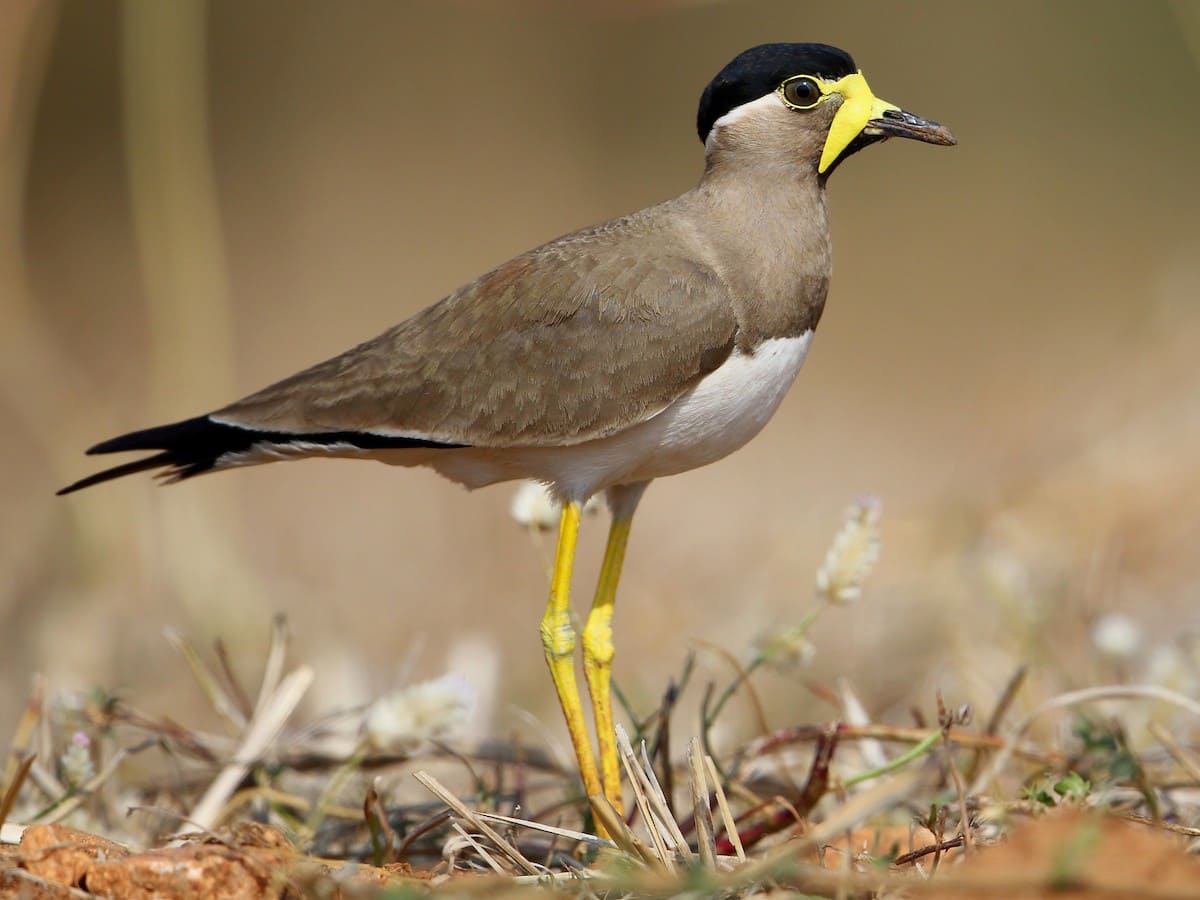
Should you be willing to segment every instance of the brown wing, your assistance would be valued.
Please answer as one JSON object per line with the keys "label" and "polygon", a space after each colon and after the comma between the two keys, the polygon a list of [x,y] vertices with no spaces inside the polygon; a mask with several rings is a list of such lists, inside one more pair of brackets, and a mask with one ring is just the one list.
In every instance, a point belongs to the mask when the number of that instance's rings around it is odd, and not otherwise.
{"label": "brown wing", "polygon": [[562,238],[512,260],[371,341],[295,375],[212,414],[214,419],[264,431],[310,434],[320,432],[395,434],[436,442],[496,447],[574,443],[609,435],[654,415],[722,363],[732,350],[737,325],[727,292],[715,273],[690,257],[682,237],[658,231],[652,211]]}

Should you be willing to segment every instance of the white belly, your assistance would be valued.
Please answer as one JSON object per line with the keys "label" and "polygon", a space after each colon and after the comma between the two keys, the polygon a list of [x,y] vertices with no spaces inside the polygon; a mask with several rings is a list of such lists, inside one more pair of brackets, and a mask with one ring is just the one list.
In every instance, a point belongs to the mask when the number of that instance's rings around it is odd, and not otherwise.
{"label": "white belly", "polygon": [[476,448],[434,451],[420,461],[470,488],[517,478],[533,478],[550,484],[560,495],[581,500],[610,486],[640,482],[704,466],[733,452],[755,436],[772,416],[800,370],[813,336],[811,330],[798,337],[766,340],[751,355],[735,351],[723,364],[656,416],[606,438],[562,448],[483,450]]}

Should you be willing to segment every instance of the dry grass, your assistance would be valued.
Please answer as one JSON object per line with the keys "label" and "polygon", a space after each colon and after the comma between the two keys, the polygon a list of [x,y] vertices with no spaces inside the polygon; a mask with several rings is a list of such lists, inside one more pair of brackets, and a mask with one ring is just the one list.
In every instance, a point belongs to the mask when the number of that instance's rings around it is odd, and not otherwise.
{"label": "dry grass", "polygon": [[[8,429],[0,517],[0,651],[8,678],[0,721],[13,734],[0,788],[0,895],[339,896],[567,893],[576,895],[1193,896],[1200,787],[1200,663],[1195,600],[1200,579],[1200,438],[1194,148],[1197,18],[1180,4],[914,4],[903,41],[891,5],[711,4],[483,4],[472,1],[335,5],[180,3],[182,8],[11,0],[0,9],[0,220],[0,400]],[[861,156],[832,189],[839,273],[817,351],[773,426],[729,463],[657,485],[639,518],[617,622],[633,817],[612,848],[592,836],[596,816],[560,750],[533,630],[542,572],[519,531],[503,526],[503,494],[468,498],[435,481],[342,464],[242,473],[158,493],[133,482],[58,504],[49,494],[82,471],[81,448],[114,432],[208,409],[368,336],[506,257],[554,234],[687,188],[699,163],[690,104],[714,65],[751,42],[794,34],[846,44],[887,97],[952,124],[963,142],[952,155],[892,146]],[[481,673],[475,710],[453,676],[380,693],[397,656],[412,660],[418,635],[429,635],[421,677],[459,645]],[[823,561],[823,536],[843,499],[866,484],[887,500],[886,554],[872,581],[860,582],[873,542],[868,504]],[[1105,111],[1067,129],[1052,94],[1014,88],[1013,60],[1053,60],[1054,97],[1102,97]],[[265,654],[253,641],[280,608],[296,631],[275,625]],[[490,646],[451,624],[485,622]],[[581,587],[600,548],[583,547]],[[535,712],[511,714],[484,688]],[[817,601],[797,611],[819,567]],[[1112,59],[1139,60],[1116,79]]]}
{"label": "dry grass", "polygon": [[[169,896],[452,896],[550,891],[578,896],[998,896],[1193,896],[1200,865],[1187,851],[1200,847],[1200,701],[1162,684],[1123,681],[1052,693],[1053,673],[1019,664],[983,714],[944,702],[940,691],[913,707],[913,723],[871,721],[847,681],[836,691],[808,686],[837,709],[829,720],[772,729],[717,753],[711,749],[725,713],[740,703],[761,711],[757,669],[804,665],[812,650],[796,654],[819,617],[850,616],[878,551],[878,504],[865,501],[852,507],[817,575],[814,606],[799,621],[736,655],[726,680],[703,683],[689,656],[657,707],[633,716],[618,735],[632,809],[623,821],[602,798],[582,799],[575,774],[544,748],[516,738],[475,743],[453,739],[468,706],[454,679],[410,686],[365,707],[309,716],[297,710],[314,677],[310,667],[287,662],[287,629],[277,622],[256,690],[241,684],[222,645],[207,655],[176,633],[167,637],[223,725],[221,732],[201,730],[115,696],[44,695],[36,682],[9,749],[3,808],[7,887],[61,885],[78,895]],[[1097,654],[1122,651],[1111,637],[1098,640]],[[613,841],[593,837],[598,819]],[[698,708],[680,702],[699,692]]]}

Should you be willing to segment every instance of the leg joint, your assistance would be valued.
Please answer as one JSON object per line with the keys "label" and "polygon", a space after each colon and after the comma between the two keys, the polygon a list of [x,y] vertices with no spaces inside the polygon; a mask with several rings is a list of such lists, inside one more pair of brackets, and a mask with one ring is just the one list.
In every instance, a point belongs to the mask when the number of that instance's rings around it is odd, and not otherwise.
{"label": "leg joint", "polygon": [[548,659],[560,659],[572,656],[576,645],[576,633],[567,612],[549,611],[542,620],[540,626],[541,639],[545,653]]}
{"label": "leg joint", "polygon": [[612,615],[612,606],[594,607],[590,613],[582,635],[583,649],[585,660],[603,666],[611,665],[614,654],[611,623]]}

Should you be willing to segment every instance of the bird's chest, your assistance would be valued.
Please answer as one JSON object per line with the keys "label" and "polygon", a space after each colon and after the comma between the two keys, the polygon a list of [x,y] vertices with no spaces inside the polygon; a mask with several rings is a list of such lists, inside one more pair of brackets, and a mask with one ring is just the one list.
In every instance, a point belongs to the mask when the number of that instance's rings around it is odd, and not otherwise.
{"label": "bird's chest", "polygon": [[615,437],[628,443],[629,458],[637,460],[632,476],[641,479],[674,474],[711,463],[737,450],[758,433],[775,412],[802,366],[812,338],[812,332],[808,331],[797,337],[770,339],[762,342],[750,352],[736,351],[718,368],[657,416]]}

